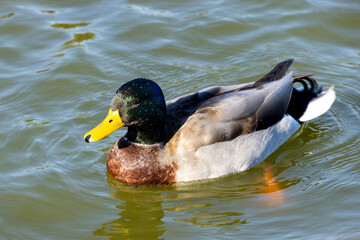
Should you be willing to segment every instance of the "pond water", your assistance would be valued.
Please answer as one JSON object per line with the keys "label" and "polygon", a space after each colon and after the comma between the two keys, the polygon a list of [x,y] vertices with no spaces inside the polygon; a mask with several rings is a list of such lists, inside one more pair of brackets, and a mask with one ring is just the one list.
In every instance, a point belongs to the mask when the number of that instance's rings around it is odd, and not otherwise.
{"label": "pond water", "polygon": [[[14,0],[0,3],[0,239],[360,239],[360,163],[359,159],[360,127],[360,2],[353,0],[282,1],[278,0],[256,1],[144,1],[86,0],[82,1]],[[106,161],[109,150],[126,129],[121,129],[101,142],[86,144],[82,135],[100,122],[106,114],[114,92],[126,81],[139,77],[151,78],[159,83],[168,99],[214,85],[229,85],[257,80],[278,62],[290,58],[296,58],[291,69],[298,73],[315,73],[317,80],[327,88],[334,84],[337,95],[337,99],[330,111],[318,118],[303,125],[295,135],[262,163],[244,172],[212,180],[167,186],[130,186],[117,181],[106,173]]]}

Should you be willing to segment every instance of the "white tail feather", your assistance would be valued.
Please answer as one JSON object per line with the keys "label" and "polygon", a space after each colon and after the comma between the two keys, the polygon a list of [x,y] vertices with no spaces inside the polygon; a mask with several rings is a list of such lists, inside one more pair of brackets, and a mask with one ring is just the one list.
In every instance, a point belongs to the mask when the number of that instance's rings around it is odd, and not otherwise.
{"label": "white tail feather", "polygon": [[336,94],[334,90],[334,86],[332,86],[324,93],[322,93],[318,96],[310,101],[306,110],[304,114],[300,117],[299,121],[304,122],[313,119],[323,114],[330,109],[330,108],[335,100],[336,96]]}

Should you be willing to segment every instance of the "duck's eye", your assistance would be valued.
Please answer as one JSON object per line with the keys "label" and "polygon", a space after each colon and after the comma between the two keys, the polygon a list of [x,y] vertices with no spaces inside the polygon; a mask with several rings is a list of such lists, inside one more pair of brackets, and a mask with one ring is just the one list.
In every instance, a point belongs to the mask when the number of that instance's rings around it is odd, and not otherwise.
{"label": "duck's eye", "polygon": [[141,102],[139,98],[135,98],[133,101],[133,104],[138,105],[136,104],[140,104],[140,102]]}

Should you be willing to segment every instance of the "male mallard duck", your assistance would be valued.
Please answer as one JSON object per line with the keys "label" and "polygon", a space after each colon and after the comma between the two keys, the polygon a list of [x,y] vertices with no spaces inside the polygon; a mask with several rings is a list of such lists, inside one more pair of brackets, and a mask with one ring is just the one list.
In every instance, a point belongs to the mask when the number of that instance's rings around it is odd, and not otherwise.
{"label": "male mallard duck", "polygon": [[[162,91],[156,83],[148,79],[141,78],[130,81],[121,86],[117,91],[111,102],[109,113],[102,123],[84,135],[86,143],[100,140],[107,136],[120,127],[127,126],[128,130],[125,136],[121,137],[111,150],[107,162],[107,171],[115,178],[126,183],[143,184],[167,183],[214,178],[248,169],[262,161],[272,153],[299,129],[301,123],[314,118],[326,112],[331,106],[335,99],[335,93],[332,87],[326,92],[322,92],[322,87],[317,84],[315,80],[308,75],[294,76],[292,72],[285,74],[293,61],[292,59],[280,63],[261,79],[253,83],[222,87],[212,87],[165,102]],[[303,85],[303,90],[298,90],[292,86],[295,81]]]}

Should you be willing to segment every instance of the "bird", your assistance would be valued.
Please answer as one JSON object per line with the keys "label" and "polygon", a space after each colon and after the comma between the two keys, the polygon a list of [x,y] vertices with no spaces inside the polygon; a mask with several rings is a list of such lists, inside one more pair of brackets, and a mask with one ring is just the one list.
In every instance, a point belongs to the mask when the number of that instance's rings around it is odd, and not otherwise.
{"label": "bird", "polygon": [[120,138],[112,148],[107,158],[107,170],[109,174],[119,181],[131,184],[166,184],[211,179],[247,170],[264,160],[297,131],[303,122],[316,118],[329,110],[336,97],[333,85],[327,91],[323,91],[323,87],[313,78],[313,74],[294,75],[292,71],[287,73],[294,59],[290,59],[279,63],[262,78],[254,82],[240,84],[228,86],[213,86],[166,101],[159,85],[150,79],[138,78],[125,83],[117,90],[111,102],[108,114],[104,120],[96,127],[84,135],[85,142],[95,142],[106,137],[119,128],[127,126],[127,133]]}

